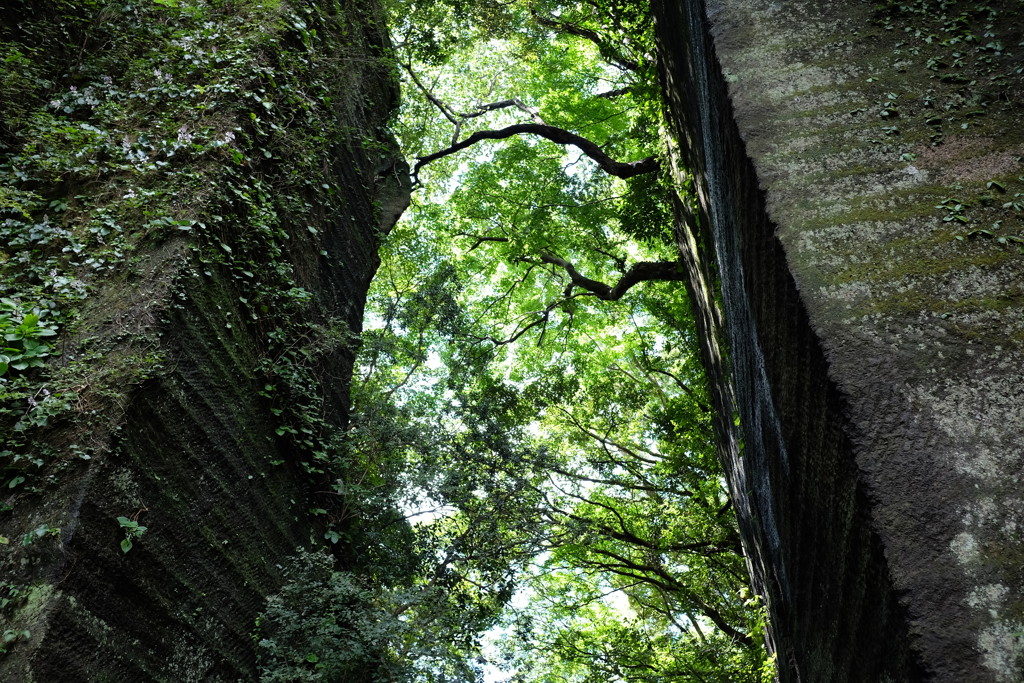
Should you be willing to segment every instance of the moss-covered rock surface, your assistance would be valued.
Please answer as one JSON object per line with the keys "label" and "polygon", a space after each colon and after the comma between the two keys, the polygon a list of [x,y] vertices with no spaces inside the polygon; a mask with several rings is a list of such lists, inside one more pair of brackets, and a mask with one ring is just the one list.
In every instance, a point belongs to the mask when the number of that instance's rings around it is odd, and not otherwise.
{"label": "moss-covered rock surface", "polygon": [[0,322],[6,339],[0,371],[0,549],[0,617],[3,621],[2,680],[248,680],[256,677],[253,627],[266,595],[279,588],[280,560],[301,546],[340,538],[332,482],[337,430],[344,425],[347,391],[366,289],[377,266],[376,245],[408,201],[408,183],[386,128],[398,95],[380,17],[372,3],[187,0],[112,2],[14,2],[0,31]]}

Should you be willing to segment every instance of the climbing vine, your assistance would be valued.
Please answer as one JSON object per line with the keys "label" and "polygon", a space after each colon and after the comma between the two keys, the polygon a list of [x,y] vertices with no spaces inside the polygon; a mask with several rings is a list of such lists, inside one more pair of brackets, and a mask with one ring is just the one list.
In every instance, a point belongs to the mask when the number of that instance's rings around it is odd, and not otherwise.
{"label": "climbing vine", "polygon": [[[318,244],[321,219],[344,202],[343,191],[329,182],[327,166],[305,163],[336,144],[362,145],[361,133],[333,113],[337,107],[362,108],[344,82],[330,82],[322,64],[373,54],[344,26],[363,10],[338,4],[261,2],[229,3],[199,0],[190,2],[48,3],[40,8],[22,8],[0,35],[3,124],[0,136],[0,287],[5,292],[0,319],[6,341],[0,361],[0,419],[5,424],[0,464],[7,480],[34,491],[42,482],[35,474],[56,456],[31,435],[58,422],[94,422],[97,405],[114,399],[117,388],[142,381],[164,361],[157,353],[109,353],[143,337],[113,337],[93,324],[81,329],[82,312],[97,305],[123,307],[121,302],[94,302],[97,293],[115,291],[105,284],[136,268],[159,245],[183,245],[195,260],[194,277],[227,277],[245,314],[240,319],[224,321],[226,331],[250,325],[264,345],[269,386],[295,358],[294,337],[307,334],[313,296],[294,282],[291,225],[308,225],[298,240]],[[291,400],[281,423],[302,419],[301,401]],[[106,389],[92,382],[99,363],[118,365],[104,368]]]}

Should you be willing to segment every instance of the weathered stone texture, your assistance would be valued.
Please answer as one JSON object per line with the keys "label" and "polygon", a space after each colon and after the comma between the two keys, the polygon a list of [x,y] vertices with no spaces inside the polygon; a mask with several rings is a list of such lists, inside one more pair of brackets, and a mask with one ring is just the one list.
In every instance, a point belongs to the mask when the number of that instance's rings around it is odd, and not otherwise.
{"label": "weathered stone texture", "polygon": [[768,595],[783,680],[869,680],[1016,681],[1024,677],[1024,547],[1021,540],[1024,393],[1021,211],[1012,204],[1024,190],[1022,10],[1019,3],[906,3],[885,14],[866,2],[719,0],[712,2],[667,2],[659,11],[659,38],[665,50],[665,71],[684,152],[703,178],[701,205],[716,248],[745,452],[728,464],[757,578]]}
{"label": "weathered stone texture", "polygon": [[[267,332],[247,307],[230,266],[212,263],[185,237],[174,236],[139,251],[137,260],[90,298],[74,337],[64,342],[66,363],[86,353],[98,354],[79,388],[75,420],[62,422],[46,436],[58,456],[50,483],[38,494],[5,499],[15,506],[0,522],[0,534],[15,541],[3,550],[0,572],[5,587],[17,586],[19,597],[4,615],[4,629],[29,630],[0,661],[0,681],[232,681],[257,679],[254,625],[268,595],[279,589],[279,562],[323,533],[310,518],[312,479],[300,471],[301,456],[291,441],[274,432],[281,420],[272,413],[258,365],[267,358]],[[408,173],[384,127],[398,100],[394,75],[368,56],[343,66],[347,97],[337,101],[337,115],[348,135],[307,162],[322,165],[343,211],[319,213],[306,223],[281,225],[288,234],[283,257],[297,285],[312,293],[312,303],[301,310],[310,324],[302,343],[317,348],[314,391],[324,396],[333,423],[343,425],[355,348],[367,289],[379,263],[375,248],[408,202]],[[346,27],[346,43],[381,48],[386,38],[370,13],[363,23]],[[116,517],[136,515],[148,530],[127,554],[118,546],[124,535]],[[41,524],[57,531],[23,547],[18,541]],[[227,244],[244,237],[245,224],[220,236]],[[72,442],[88,447],[92,460],[78,460]],[[136,362],[144,356],[161,359],[159,365]],[[81,424],[100,425],[100,430],[83,433]],[[300,122],[292,122],[294,136],[304,135]],[[316,336],[330,326],[333,335]]]}

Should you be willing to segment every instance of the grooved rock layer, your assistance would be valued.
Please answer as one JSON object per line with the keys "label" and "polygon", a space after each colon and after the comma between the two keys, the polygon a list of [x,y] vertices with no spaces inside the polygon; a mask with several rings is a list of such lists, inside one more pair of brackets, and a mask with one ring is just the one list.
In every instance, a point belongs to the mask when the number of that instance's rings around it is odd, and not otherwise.
{"label": "grooved rock layer", "polygon": [[[252,175],[274,178],[281,159],[318,169],[332,202],[320,205],[320,187],[300,191],[295,202],[304,208],[271,216],[273,238],[250,238],[258,217],[239,199],[192,207],[209,226],[221,221],[212,247],[253,260],[251,264],[211,258],[209,249],[181,233],[142,242],[133,260],[88,299],[73,338],[64,341],[66,367],[92,354],[77,391],[75,410],[40,435],[50,451],[49,479],[33,493],[4,499],[15,507],[0,520],[0,535],[20,542],[4,546],[0,575],[12,605],[3,612],[4,628],[21,635],[0,660],[0,681],[231,681],[256,679],[256,643],[252,635],[266,596],[279,588],[279,563],[299,547],[320,539],[324,531],[307,514],[310,507],[330,506],[315,497],[315,478],[302,470],[310,455],[277,426],[285,420],[267,385],[268,377],[281,377],[282,357],[301,343],[312,379],[306,393],[319,397],[328,424],[345,425],[348,388],[367,289],[378,265],[377,244],[408,203],[408,173],[384,127],[398,100],[394,75],[375,59],[386,46],[378,14],[369,2],[346,6],[347,18],[328,17],[338,43],[363,52],[347,62],[331,57],[342,92],[329,98],[334,119],[282,120],[288,134],[263,143],[268,166],[246,166]],[[286,269],[285,287],[306,290],[293,310],[300,336],[273,347],[268,338],[274,328],[263,320],[281,311],[255,308],[246,283],[260,267]],[[282,51],[315,49],[282,30],[268,30],[253,59]],[[306,136],[319,136],[327,127],[344,132],[308,157],[290,156]],[[237,175],[221,172],[234,164],[225,154],[224,168],[206,168],[204,180],[219,192],[238,185]],[[134,517],[149,529],[124,553],[119,545],[125,535],[116,518]],[[327,2],[325,16],[339,7]],[[33,529],[52,530],[36,538]]]}
{"label": "grooved rock layer", "polygon": [[744,442],[743,454],[725,459],[756,581],[767,596],[783,681],[877,680],[1012,681],[1024,679],[1024,548],[1021,541],[1024,395],[1022,374],[1024,237],[1024,164],[1022,11],[1019,3],[903,3],[885,12],[866,2],[721,0],[664,3],[657,11],[665,81],[684,156],[700,174],[702,215],[717,252],[731,366]]}

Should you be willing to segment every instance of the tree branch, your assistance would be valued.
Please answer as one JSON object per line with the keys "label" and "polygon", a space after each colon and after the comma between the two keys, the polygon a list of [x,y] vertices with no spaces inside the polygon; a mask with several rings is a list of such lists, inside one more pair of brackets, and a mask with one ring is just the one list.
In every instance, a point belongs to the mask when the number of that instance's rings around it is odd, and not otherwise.
{"label": "tree branch", "polygon": [[701,410],[709,414],[712,413],[712,408],[699,398],[692,389],[677,376],[670,372],[662,369],[652,368],[652,372],[665,375],[672,379],[678,387],[684,391],[687,395],[691,397]]}
{"label": "tree branch", "polygon": [[598,93],[595,97],[606,99],[613,99],[629,93],[633,90],[633,85],[624,87],[604,92]]}
{"label": "tree branch", "polygon": [[580,473],[562,468],[552,464],[541,464],[537,466],[575,480],[608,485],[627,490],[644,491],[650,493],[667,494],[690,497],[694,494],[687,490],[680,490],[655,486],[645,482],[633,482],[615,479],[588,477]]}
{"label": "tree branch", "polygon": [[511,336],[505,339],[498,339],[492,336],[488,336],[482,337],[473,335],[477,342],[481,342],[486,341],[490,342],[495,346],[501,346],[510,344],[516,341],[530,330],[540,325],[546,325],[553,310],[565,301],[564,299],[558,299],[548,304],[542,311],[536,312],[540,315],[536,319],[529,323],[518,327]]}
{"label": "tree branch", "polygon": [[[582,423],[570,412],[556,405],[554,408],[560,412],[582,432],[604,446],[611,445],[624,454],[640,462],[650,465],[656,465],[664,460],[665,456],[660,453],[635,445],[630,448],[620,442],[599,435],[590,427]],[[653,457],[647,458],[640,455],[637,450]],[[621,466],[626,466],[621,461],[615,460],[615,463]]]}
{"label": "tree branch", "polygon": [[404,63],[401,66],[408,72],[414,83],[429,101],[436,106],[449,121],[457,127],[461,124],[456,118],[456,114],[439,99],[422,83],[413,70],[410,64]]}
{"label": "tree branch", "polygon": [[615,285],[611,286],[584,276],[569,262],[551,254],[546,253],[539,256],[542,262],[558,266],[565,270],[574,285],[591,293],[601,300],[614,301],[618,300],[632,287],[641,282],[654,280],[663,281],[683,281],[685,276],[678,262],[639,262],[634,264],[620,279]]}
{"label": "tree branch", "polygon": [[532,14],[535,20],[541,25],[561,33],[572,35],[588,40],[598,47],[601,54],[614,66],[624,71],[639,72],[641,67],[638,62],[616,53],[597,32],[570,22],[543,16],[534,10]]}
{"label": "tree branch", "polygon": [[412,172],[414,181],[418,183],[418,172],[424,166],[432,162],[458,152],[484,140],[500,140],[523,134],[537,135],[557,144],[575,146],[594,161],[607,173],[623,179],[657,171],[660,167],[659,161],[653,156],[631,162],[620,162],[611,158],[594,142],[576,134],[554,126],[536,123],[523,123],[513,125],[497,130],[478,131],[462,141],[437,152],[418,158]]}
{"label": "tree branch", "polygon": [[[755,643],[751,637],[729,624],[724,615],[681,582],[659,564],[654,565],[637,563],[622,555],[599,547],[591,547],[589,552],[615,560],[617,564],[608,563],[612,571],[619,573],[614,567],[621,567],[630,571],[629,576],[647,581],[653,585],[667,588],[670,593],[677,593],[688,598],[725,634],[747,647],[754,647]],[[642,572],[639,576],[633,572]]]}
{"label": "tree branch", "polygon": [[513,98],[495,102],[475,106],[476,111],[466,114],[459,114],[460,117],[466,119],[479,117],[489,112],[511,107],[516,107],[528,115],[538,123],[543,124],[544,122],[537,111],[529,107],[518,98]]}
{"label": "tree branch", "polygon": [[506,237],[486,236],[481,236],[468,233],[456,233],[456,236],[472,238],[476,240],[472,246],[467,251],[471,251],[475,249],[485,242],[502,242],[506,243],[510,241],[510,239]]}

